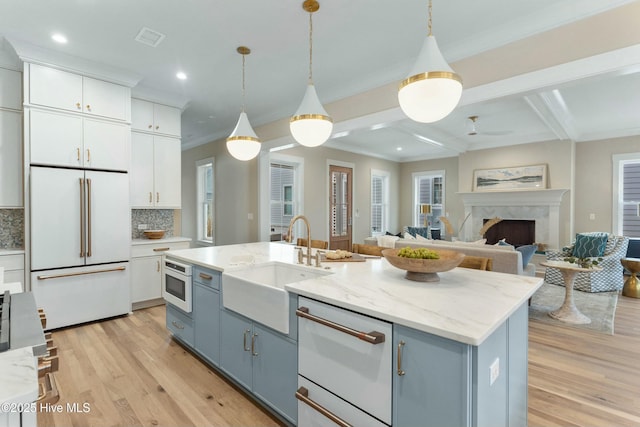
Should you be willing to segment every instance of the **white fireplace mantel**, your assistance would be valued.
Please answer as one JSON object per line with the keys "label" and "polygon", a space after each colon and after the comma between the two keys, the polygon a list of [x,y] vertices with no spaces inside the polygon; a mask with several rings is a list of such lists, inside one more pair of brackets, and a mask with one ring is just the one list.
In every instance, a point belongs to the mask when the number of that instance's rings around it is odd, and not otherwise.
{"label": "white fireplace mantel", "polygon": [[465,192],[456,193],[462,198],[465,210],[465,218],[469,216],[470,227],[465,227],[464,234],[465,241],[479,238],[479,231],[482,226],[482,215],[486,218],[498,216],[504,219],[536,219],[536,241],[547,244],[549,248],[559,248],[560,222],[560,206],[564,195],[569,189],[546,189],[544,190],[509,191]]}

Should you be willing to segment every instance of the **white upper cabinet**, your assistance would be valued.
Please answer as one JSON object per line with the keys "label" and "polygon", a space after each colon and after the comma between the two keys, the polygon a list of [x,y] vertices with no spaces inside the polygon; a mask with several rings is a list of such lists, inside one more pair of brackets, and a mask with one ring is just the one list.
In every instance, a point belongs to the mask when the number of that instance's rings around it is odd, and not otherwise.
{"label": "white upper cabinet", "polygon": [[22,74],[16,71],[0,68],[0,207],[23,207],[22,163]]}
{"label": "white upper cabinet", "polygon": [[26,113],[29,123],[30,164],[88,168],[94,169],[124,171],[129,170],[130,154],[130,129],[128,125],[94,119],[66,113],[35,109],[32,109]]}
{"label": "white upper cabinet", "polygon": [[22,110],[22,76],[19,72],[11,70],[0,68],[0,105],[3,109]]}
{"label": "white upper cabinet", "polygon": [[176,138],[157,136],[132,131],[131,152],[130,187],[131,208],[168,208],[181,209],[181,153],[180,140]]}
{"label": "white upper cabinet", "polygon": [[63,71],[35,64],[29,64],[29,104],[40,105],[64,110],[84,113],[121,120],[128,120],[130,108],[130,89],[124,86],[119,85]]}
{"label": "white upper cabinet", "polygon": [[181,137],[181,111],[177,108],[133,98],[131,101],[131,110],[132,130],[157,133]]}

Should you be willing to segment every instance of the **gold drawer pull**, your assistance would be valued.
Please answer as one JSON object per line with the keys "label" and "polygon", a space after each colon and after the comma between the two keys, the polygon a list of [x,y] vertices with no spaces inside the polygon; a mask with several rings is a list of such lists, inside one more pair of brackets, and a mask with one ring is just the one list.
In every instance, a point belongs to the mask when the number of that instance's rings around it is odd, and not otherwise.
{"label": "gold drawer pull", "polygon": [[170,248],[168,247],[164,247],[160,248],[154,248],[153,251],[157,252],[161,252],[170,250]]}
{"label": "gold drawer pull", "polygon": [[212,280],[213,276],[205,273],[200,272],[202,273],[199,273],[199,277],[205,280]]}
{"label": "gold drawer pull", "polygon": [[119,271],[123,271],[126,270],[126,267],[122,266],[113,268],[97,270],[83,272],[71,273],[52,275],[41,275],[37,276],[37,280],[45,280],[61,278],[77,276],[103,273]]}
{"label": "gold drawer pull", "polygon": [[295,397],[302,402],[306,404],[330,420],[336,424],[341,427],[352,427],[352,425],[348,423],[330,411],[308,397],[308,391],[305,387],[301,387],[295,392]]}
{"label": "gold drawer pull", "polygon": [[301,307],[296,310],[296,316],[304,318],[344,333],[372,344],[379,344],[385,342],[385,335],[382,333],[374,331],[370,332],[366,332],[358,331],[323,318],[310,314],[308,307]]}

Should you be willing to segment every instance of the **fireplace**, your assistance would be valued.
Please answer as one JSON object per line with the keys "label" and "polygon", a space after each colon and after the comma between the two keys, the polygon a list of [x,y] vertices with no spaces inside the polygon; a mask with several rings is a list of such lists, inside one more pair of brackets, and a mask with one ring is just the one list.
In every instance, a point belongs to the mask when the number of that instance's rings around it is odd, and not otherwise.
{"label": "fireplace", "polygon": [[[498,217],[502,218],[528,220],[535,221],[534,239],[522,244],[535,242],[545,244],[548,248],[555,249],[560,248],[560,207],[563,195],[569,190],[563,189],[545,189],[543,190],[517,191],[496,191],[460,193],[465,210],[463,219],[468,217],[467,224],[461,232],[461,238],[468,241],[477,240],[485,218],[491,218]],[[498,240],[506,237],[501,235]]]}
{"label": "fireplace", "polygon": [[[486,232],[485,236],[487,240],[486,244],[496,244],[499,240],[504,239],[508,243],[516,247],[532,244],[535,242],[535,220],[515,219],[503,219],[503,220],[494,225]],[[483,224],[490,220],[491,219],[483,219]]]}

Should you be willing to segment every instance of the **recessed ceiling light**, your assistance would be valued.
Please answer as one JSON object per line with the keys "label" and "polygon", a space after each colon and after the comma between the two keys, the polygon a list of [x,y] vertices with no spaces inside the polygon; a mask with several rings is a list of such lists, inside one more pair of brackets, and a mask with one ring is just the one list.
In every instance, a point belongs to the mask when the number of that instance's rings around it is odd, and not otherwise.
{"label": "recessed ceiling light", "polygon": [[398,151],[402,151],[402,147],[399,146],[395,149]]}
{"label": "recessed ceiling light", "polygon": [[185,80],[187,79],[187,75],[183,72],[179,71],[176,75],[177,78],[181,80]]}
{"label": "recessed ceiling light", "polygon": [[67,39],[64,35],[57,33],[56,33],[51,36],[51,37],[54,41],[61,44],[65,44],[69,41]]}

